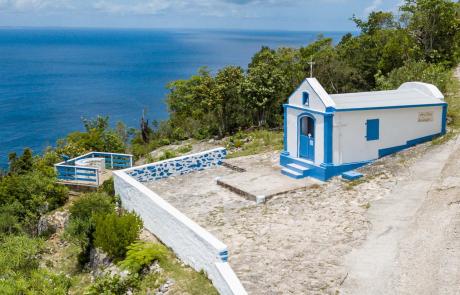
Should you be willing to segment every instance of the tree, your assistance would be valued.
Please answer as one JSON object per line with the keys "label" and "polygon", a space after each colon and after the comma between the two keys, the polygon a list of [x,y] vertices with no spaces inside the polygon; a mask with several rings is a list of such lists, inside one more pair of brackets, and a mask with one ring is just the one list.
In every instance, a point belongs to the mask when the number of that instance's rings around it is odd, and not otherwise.
{"label": "tree", "polygon": [[185,137],[205,138],[218,132],[218,122],[216,122],[213,112],[214,105],[213,100],[216,95],[215,82],[210,72],[207,68],[200,68],[197,75],[193,75],[189,80],[180,80],[170,83],[167,87],[170,91],[167,98],[167,102],[170,112],[170,118],[173,131],[173,135],[179,135]]}
{"label": "tree", "polygon": [[363,34],[367,34],[371,35],[381,30],[395,29],[399,28],[399,24],[395,21],[394,16],[391,12],[375,11],[377,12],[371,12],[368,17],[367,21],[358,18],[354,15],[352,19]]}
{"label": "tree", "polygon": [[458,62],[460,41],[460,23],[459,10],[460,4],[449,0],[406,0],[404,5],[399,8],[404,13],[403,18],[408,22],[408,30],[423,51],[424,57],[428,62],[446,62],[449,66],[453,66]]}
{"label": "tree", "polygon": [[79,131],[71,133],[64,139],[58,140],[57,145],[57,154],[74,157],[90,151],[97,151],[119,153],[125,152],[126,148],[125,141],[119,131],[109,128],[109,118],[107,117],[98,116],[94,119],[83,119],[83,123],[86,131],[82,132]]}
{"label": "tree", "polygon": [[247,111],[244,107],[244,102],[242,96],[242,85],[245,78],[243,69],[239,67],[228,66],[218,71],[218,72],[215,78],[216,92],[216,96],[208,103],[212,105],[216,119],[219,123],[219,136],[221,137],[229,133],[235,132],[238,128],[242,128],[246,127],[250,124],[247,119]]}
{"label": "tree", "polygon": [[26,148],[23,150],[23,154],[19,157],[16,156],[18,155],[14,152],[9,154],[9,173],[12,174],[24,174],[32,170],[33,166],[33,158],[32,151],[30,148]]}
{"label": "tree", "polygon": [[255,120],[258,126],[276,126],[280,124],[281,120],[282,108],[281,104],[285,99],[282,95],[286,81],[280,68],[275,52],[267,47],[263,47],[252,59],[251,63],[249,64],[247,77],[243,85],[243,93],[248,106],[255,111]]}

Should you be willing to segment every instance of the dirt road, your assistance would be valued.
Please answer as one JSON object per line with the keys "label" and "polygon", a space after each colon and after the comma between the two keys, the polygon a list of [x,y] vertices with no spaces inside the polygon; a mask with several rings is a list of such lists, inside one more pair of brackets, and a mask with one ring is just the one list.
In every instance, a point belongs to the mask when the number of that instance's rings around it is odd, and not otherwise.
{"label": "dirt road", "polygon": [[460,137],[436,148],[427,153],[409,168],[409,175],[401,181],[382,199],[372,202],[368,213],[371,229],[365,242],[345,257],[345,266],[349,274],[341,287],[340,294],[456,294],[460,294]]}

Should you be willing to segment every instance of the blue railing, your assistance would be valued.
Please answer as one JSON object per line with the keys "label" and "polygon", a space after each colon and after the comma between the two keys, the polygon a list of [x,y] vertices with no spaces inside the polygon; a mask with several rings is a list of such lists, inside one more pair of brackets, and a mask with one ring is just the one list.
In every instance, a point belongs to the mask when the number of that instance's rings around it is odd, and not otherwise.
{"label": "blue railing", "polygon": [[75,166],[75,161],[91,158],[104,158],[105,162],[105,168],[108,169],[113,170],[129,168],[133,166],[133,156],[128,154],[97,152],[92,152],[54,165],[57,175],[58,180],[73,183],[78,183],[79,185],[94,186],[100,186],[100,172],[98,168],[94,167]]}

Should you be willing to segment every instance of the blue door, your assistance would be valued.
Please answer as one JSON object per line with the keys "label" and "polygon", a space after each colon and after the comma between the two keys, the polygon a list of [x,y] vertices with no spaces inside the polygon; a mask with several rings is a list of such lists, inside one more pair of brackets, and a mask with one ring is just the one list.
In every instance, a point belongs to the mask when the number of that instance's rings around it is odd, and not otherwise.
{"label": "blue door", "polygon": [[299,157],[309,160],[314,161],[315,137],[315,122],[313,118],[305,116],[300,119],[300,123],[299,148]]}

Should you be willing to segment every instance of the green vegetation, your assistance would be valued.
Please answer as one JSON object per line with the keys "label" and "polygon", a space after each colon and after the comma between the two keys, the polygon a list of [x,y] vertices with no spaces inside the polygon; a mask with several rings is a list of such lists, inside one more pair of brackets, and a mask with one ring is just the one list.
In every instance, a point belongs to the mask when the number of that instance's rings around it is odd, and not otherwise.
{"label": "green vegetation", "polygon": [[56,152],[60,155],[65,155],[73,157],[92,151],[116,152],[124,152],[126,149],[126,143],[129,137],[131,131],[127,131],[123,123],[118,123],[116,129],[109,128],[109,118],[99,116],[94,119],[83,119],[83,123],[85,128],[84,132],[77,131],[69,134],[67,137],[58,141]]}
{"label": "green vegetation", "polygon": [[283,146],[283,132],[279,131],[259,130],[254,131],[244,132],[238,132],[234,135],[227,138],[226,137],[225,144],[229,152],[227,158],[232,158],[256,154],[264,152],[273,151],[277,151],[282,150]]}
{"label": "green vegetation", "polygon": [[162,262],[164,261],[167,253],[167,249],[163,245],[143,242],[138,241],[131,244],[127,248],[126,258],[118,264],[123,268],[127,269],[133,272],[138,272],[156,260]]}
{"label": "green vegetation", "polygon": [[143,225],[141,220],[135,213],[126,213],[119,215],[116,213],[110,213],[108,214],[96,214],[95,219],[94,246],[101,249],[115,259],[120,259],[125,256],[128,246],[138,239],[141,230]]}
{"label": "green vegetation", "polygon": [[28,237],[24,235],[7,235],[0,238],[0,272],[1,276],[0,283],[0,290],[2,290],[2,294],[66,294],[71,285],[70,280],[65,275],[54,273],[46,269],[39,267],[39,256],[44,250],[42,240]]}

